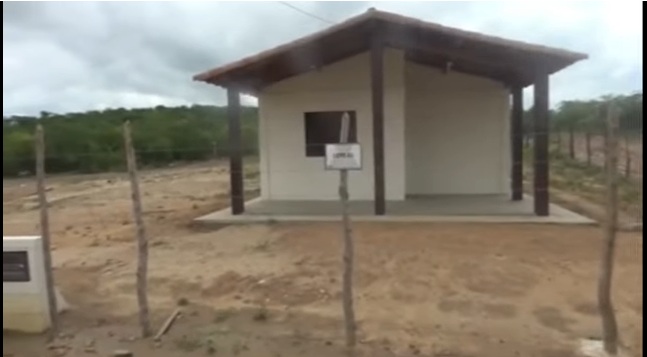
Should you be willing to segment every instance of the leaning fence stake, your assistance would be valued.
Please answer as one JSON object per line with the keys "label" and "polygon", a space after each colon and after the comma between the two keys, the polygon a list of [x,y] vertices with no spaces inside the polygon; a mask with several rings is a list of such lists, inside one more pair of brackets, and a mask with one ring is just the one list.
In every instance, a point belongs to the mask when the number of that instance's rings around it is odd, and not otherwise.
{"label": "leaning fence stake", "polygon": [[133,147],[130,126],[130,122],[124,122],[123,131],[126,153],[128,170],[132,193],[133,210],[133,214],[136,227],[137,239],[137,255],[138,255],[136,276],[137,280],[137,296],[139,307],[139,319],[143,337],[147,337],[151,335],[151,330],[149,316],[149,308],[147,296],[147,275],[148,253],[148,243],[143,218],[141,199],[137,174],[137,168],[135,152]]}
{"label": "leaning fence stake", "polygon": [[37,189],[40,211],[41,240],[44,260],[45,278],[49,315],[51,325],[48,336],[50,340],[53,340],[58,332],[58,310],[53,275],[53,271],[51,253],[51,245],[49,223],[48,206],[46,194],[45,173],[45,144],[43,126],[39,123],[36,128],[36,165]]}

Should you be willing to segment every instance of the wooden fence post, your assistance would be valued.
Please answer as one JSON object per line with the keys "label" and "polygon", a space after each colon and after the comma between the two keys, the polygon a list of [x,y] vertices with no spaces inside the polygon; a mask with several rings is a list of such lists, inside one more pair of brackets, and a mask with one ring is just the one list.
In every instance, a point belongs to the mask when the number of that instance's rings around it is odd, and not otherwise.
{"label": "wooden fence post", "polygon": [[586,147],[586,161],[588,166],[591,166],[592,162],[592,158],[591,139],[591,133],[589,129],[588,128],[585,135]]}
{"label": "wooden fence post", "polygon": [[631,154],[629,138],[627,135],[624,139],[625,143],[625,175],[626,179],[631,177],[632,162],[631,158]]}
{"label": "wooden fence post", "polygon": [[602,249],[601,262],[601,270],[598,287],[598,301],[602,324],[604,350],[611,355],[617,354],[618,348],[618,330],[617,323],[612,303],[611,294],[615,244],[618,214],[618,177],[617,173],[618,153],[618,141],[617,134],[619,123],[618,116],[612,103],[610,103],[607,114],[606,158],[607,196],[607,209],[606,220],[604,228],[604,241]]}
{"label": "wooden fence post", "polygon": [[575,149],[575,131],[573,126],[572,123],[569,127],[568,137],[569,143],[568,141],[569,148],[568,146],[569,158],[573,160],[577,159],[576,158]]}
{"label": "wooden fence post", "polygon": [[[340,172],[340,178],[339,193],[342,210],[343,232],[344,251],[343,252],[343,308],[345,320],[346,344],[348,348],[353,348],[356,343],[356,326],[353,302],[353,277],[354,255],[354,244],[352,236],[352,231],[350,223],[349,211],[348,174],[348,170],[342,169]],[[347,143],[349,139],[350,125],[350,118],[348,113],[344,113],[341,122],[340,143]]]}
{"label": "wooden fence post", "polygon": [[136,278],[137,290],[137,297],[139,308],[139,318],[143,338],[151,335],[151,330],[149,316],[149,309],[147,295],[147,276],[148,254],[148,241],[143,220],[142,206],[137,173],[137,168],[135,152],[133,147],[130,126],[130,122],[124,122],[123,131],[128,170],[131,187],[133,208],[133,215],[136,227],[137,241],[137,254],[138,256]]}
{"label": "wooden fence post", "polygon": [[45,173],[45,144],[44,133],[42,125],[38,124],[36,128],[36,136],[35,140],[36,148],[36,164],[37,190],[40,212],[41,240],[44,259],[45,279],[50,322],[51,324],[48,337],[52,341],[58,332],[59,325],[58,318],[58,307],[56,297],[51,254],[51,240],[49,224],[48,205],[46,194]]}
{"label": "wooden fence post", "polygon": [[640,148],[641,148],[639,160],[637,161],[636,165],[638,165],[638,180],[640,181],[639,188],[639,197],[641,197],[639,207],[638,217],[638,221],[642,226],[643,218],[643,183],[644,185],[643,176],[643,162],[644,158],[643,153],[643,136],[642,132],[640,135]]}

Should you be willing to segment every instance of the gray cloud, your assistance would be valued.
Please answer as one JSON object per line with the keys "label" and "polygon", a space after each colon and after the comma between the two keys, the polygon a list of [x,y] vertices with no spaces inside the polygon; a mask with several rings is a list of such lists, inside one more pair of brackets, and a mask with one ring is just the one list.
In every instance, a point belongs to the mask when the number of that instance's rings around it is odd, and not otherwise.
{"label": "gray cloud", "polygon": [[[41,111],[66,112],[122,106],[126,107],[192,104],[223,104],[223,90],[190,81],[193,74],[325,28],[326,24],[276,2],[59,2],[3,2],[3,114],[34,114]],[[432,3],[396,2],[295,2],[291,4],[336,23],[373,7],[448,25],[526,41],[567,48],[588,53],[592,57],[552,77],[552,102],[576,98],[589,98],[612,92],[626,93],[642,89],[642,4],[629,2],[571,2],[542,4],[529,2],[436,2]]]}

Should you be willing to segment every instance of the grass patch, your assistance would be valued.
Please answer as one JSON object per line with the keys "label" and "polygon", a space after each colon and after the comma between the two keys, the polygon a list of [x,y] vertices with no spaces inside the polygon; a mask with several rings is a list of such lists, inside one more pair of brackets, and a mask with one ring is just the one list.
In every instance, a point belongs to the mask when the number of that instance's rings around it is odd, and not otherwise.
{"label": "grass patch", "polygon": [[255,170],[249,170],[244,173],[244,178],[250,180],[258,178],[260,175],[259,171]]}
{"label": "grass patch", "polygon": [[268,309],[264,306],[260,306],[257,311],[253,314],[253,320],[259,322],[264,322],[268,320],[269,314]]}
{"label": "grass patch", "polygon": [[245,342],[237,341],[231,345],[231,352],[233,356],[238,356],[241,352],[250,350],[249,349],[249,348]]}
{"label": "grass patch", "polygon": [[201,340],[196,338],[192,338],[185,335],[175,340],[175,345],[178,349],[183,351],[186,352],[192,352],[196,351],[201,348],[202,348],[203,344]]}
{"label": "grass patch", "polygon": [[226,321],[231,317],[232,317],[233,313],[231,310],[220,310],[222,311],[217,311],[214,317],[213,322],[216,323],[222,323]]}

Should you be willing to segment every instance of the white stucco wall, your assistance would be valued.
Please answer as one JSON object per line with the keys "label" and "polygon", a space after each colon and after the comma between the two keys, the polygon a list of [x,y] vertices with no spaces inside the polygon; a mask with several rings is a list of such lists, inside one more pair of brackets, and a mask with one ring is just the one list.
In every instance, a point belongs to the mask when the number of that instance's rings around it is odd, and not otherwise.
{"label": "white stucco wall", "polygon": [[407,62],[405,66],[406,100],[405,110],[406,124],[406,193],[412,195],[439,194],[483,194],[508,193],[510,189],[509,92],[502,84],[488,79],[452,72],[446,74],[436,69]]}
{"label": "white stucco wall", "polygon": [[[374,196],[373,168],[372,111],[371,106],[369,56],[365,53],[309,73],[279,82],[263,91],[259,96],[261,196],[266,199],[297,200],[301,199],[326,200],[338,199],[338,172],[325,172],[322,157],[305,157],[305,144],[304,113],[312,111],[356,110],[357,138],[363,149],[363,170],[349,173],[349,189],[351,200],[372,200]],[[404,126],[404,57],[401,51],[389,50],[385,52],[385,150],[386,196],[388,200],[403,200],[405,193]]]}
{"label": "white stucco wall", "polygon": [[[446,75],[439,71],[405,62],[403,52],[390,49],[385,52],[385,179],[387,200],[402,200],[409,194],[440,194],[507,193],[509,189],[509,93],[502,85],[485,79],[453,73]],[[290,200],[328,200],[337,199],[338,172],[324,172],[322,158],[305,157],[304,113],[311,111],[356,110],[358,138],[363,150],[363,170],[350,172],[349,185],[351,200],[370,200],[374,199],[372,121],[369,56],[365,53],[309,73],[282,81],[267,88],[259,95],[261,196],[265,199]]]}

